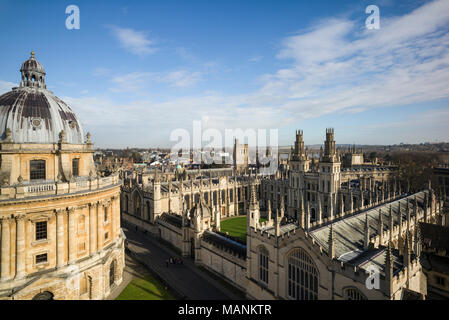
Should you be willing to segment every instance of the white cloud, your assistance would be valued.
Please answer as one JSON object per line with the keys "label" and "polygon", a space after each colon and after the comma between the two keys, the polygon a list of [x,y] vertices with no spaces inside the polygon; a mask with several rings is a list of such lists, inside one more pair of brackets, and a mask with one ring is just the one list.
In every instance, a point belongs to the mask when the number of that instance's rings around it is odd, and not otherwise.
{"label": "white cloud", "polygon": [[98,67],[94,69],[92,73],[94,76],[98,76],[100,77],[110,75],[112,71],[111,69],[102,67]]}
{"label": "white cloud", "polygon": [[12,88],[14,87],[18,87],[18,84],[11,82],[0,80],[0,94],[2,94],[11,91]]}
{"label": "white cloud", "polygon": [[111,81],[113,82],[114,86],[110,90],[114,92],[126,92],[141,93],[150,88],[155,83],[166,83],[170,86],[174,87],[183,88],[192,87],[202,80],[202,73],[197,71],[190,71],[180,69],[182,70],[178,70],[167,72],[134,72],[126,74],[114,76]]}
{"label": "white cloud", "polygon": [[180,87],[189,87],[193,86],[197,83],[202,80],[202,74],[199,72],[192,72],[185,70],[179,70],[171,72],[163,76],[162,75],[161,81],[169,83],[171,86]]}
{"label": "white cloud", "polygon": [[[280,128],[297,124],[305,120],[333,113],[351,114],[379,107],[391,107],[416,103],[428,102],[449,97],[449,1],[437,0],[426,4],[408,14],[381,20],[381,30],[362,30],[360,24],[347,19],[332,19],[321,21],[307,30],[282,40],[277,58],[283,61],[283,68],[261,77],[261,86],[257,91],[236,95],[228,95],[218,92],[211,92],[195,96],[169,97],[164,101],[137,100],[124,104],[102,97],[64,98],[73,107],[87,127],[104,140],[103,145],[111,141],[118,145],[157,145],[161,142],[167,146],[170,132],[177,128],[191,129],[192,121],[210,117],[205,126],[219,129],[230,128]],[[112,77],[113,92],[135,92],[144,91],[153,83],[166,83],[177,88],[193,86],[203,79],[204,72],[179,69],[166,72],[136,72]],[[448,107],[441,112],[427,116],[424,109],[422,115],[389,125],[384,128],[412,126],[418,139],[421,120],[426,120],[423,124],[432,130],[430,122],[438,121],[439,134],[447,118]],[[143,43],[144,53],[152,50],[152,42],[138,33],[139,41],[131,41],[129,48],[136,48]],[[132,29],[130,34],[135,35]]]}
{"label": "white cloud", "polygon": [[147,33],[142,31],[137,31],[133,29],[129,28],[122,28],[115,26],[110,26],[109,28],[114,36],[119,42],[122,47],[127,50],[134,54],[141,56],[147,55],[153,53],[157,50],[154,46],[154,40],[149,39]]}
{"label": "white cloud", "polygon": [[331,19],[314,26],[310,31],[289,37],[282,41],[282,47],[277,58],[292,60],[292,65],[264,77],[266,81],[258,94],[275,97],[282,101],[279,108],[293,113],[298,120],[315,117],[334,112],[340,112],[345,109],[358,110],[383,106],[393,106],[434,100],[449,97],[449,36],[447,32],[449,20],[449,1],[434,1],[419,8],[407,15],[388,19],[382,19],[381,30],[371,30],[359,31],[360,27],[351,21]]}
{"label": "white cloud", "polygon": [[116,92],[132,92],[137,93],[143,90],[148,84],[149,80],[153,73],[147,72],[135,72],[122,75],[114,76],[111,81],[114,83],[114,87],[109,90]]}
{"label": "white cloud", "polygon": [[249,61],[252,62],[260,62],[263,58],[263,56],[254,56],[250,58]]}

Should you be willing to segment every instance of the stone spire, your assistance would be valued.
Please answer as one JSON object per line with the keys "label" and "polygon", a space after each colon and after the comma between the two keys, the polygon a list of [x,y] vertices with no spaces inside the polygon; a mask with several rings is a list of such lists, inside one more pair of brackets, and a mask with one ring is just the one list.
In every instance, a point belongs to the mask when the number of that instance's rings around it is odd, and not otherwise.
{"label": "stone spire", "polygon": [[409,231],[406,231],[405,237],[405,241],[403,257],[403,264],[406,268],[407,272],[407,280],[406,285],[407,289],[409,289],[410,269],[411,261],[411,257],[410,242]]}
{"label": "stone spire", "polygon": [[429,199],[429,195],[428,193],[424,193],[424,222],[427,222],[428,212]]}
{"label": "stone spire", "polygon": [[182,226],[186,226],[187,225],[188,217],[188,212],[185,199],[183,199],[182,204]]}
{"label": "stone spire", "polygon": [[280,207],[280,215],[281,219],[284,217],[285,213],[285,209],[284,196],[281,196]]}
{"label": "stone spire", "polygon": [[417,225],[415,226],[414,247],[414,252],[417,257],[419,257],[421,254],[420,249],[421,241],[421,237],[419,225]]}
{"label": "stone spire", "polygon": [[257,197],[254,183],[251,183],[251,196],[249,209],[249,213],[250,217],[249,218],[249,225],[257,229],[259,224],[260,215],[259,204]]}
{"label": "stone spire", "polygon": [[251,208],[255,208],[259,209],[259,204],[257,198],[256,191],[254,183],[251,183],[251,191],[250,206]]}
{"label": "stone spire", "polygon": [[404,253],[403,258],[403,262],[404,266],[409,266],[410,264],[411,255],[410,240],[410,236],[408,230],[405,234]]}
{"label": "stone spire", "polygon": [[218,209],[218,207],[216,204],[214,212],[215,216],[215,227],[217,231],[220,231],[221,225],[221,215]]}
{"label": "stone spire", "polygon": [[280,235],[280,224],[281,220],[279,216],[279,210],[277,209],[276,208],[275,224],[275,231],[276,237],[279,237]]}
{"label": "stone spire", "polygon": [[267,201],[267,217],[268,223],[271,223],[272,219],[272,214],[271,201],[269,198]]}
{"label": "stone spire", "polygon": [[171,203],[172,187],[172,181],[170,178],[169,182],[168,191],[169,196],[168,197],[168,212],[170,213],[172,212]]}
{"label": "stone spire", "polygon": [[393,236],[394,221],[393,218],[392,207],[390,204],[389,209],[389,221],[390,219],[389,228],[389,241],[392,242]]}
{"label": "stone spire", "polygon": [[381,209],[379,209],[379,213],[378,226],[379,237],[380,241],[379,245],[382,245],[383,243],[383,215]]}
{"label": "stone spire", "polygon": [[406,202],[407,204],[407,208],[406,212],[407,216],[407,229],[409,232],[411,224],[411,219],[410,206],[409,199],[408,197]]}
{"label": "stone spire", "polygon": [[328,254],[330,259],[334,259],[335,257],[335,248],[334,239],[333,228],[333,224],[331,224],[329,233],[328,242]]}
{"label": "stone spire", "polygon": [[418,226],[418,220],[419,222],[418,215],[418,203],[416,195],[414,197],[414,209],[413,207],[414,212],[415,228]]}
{"label": "stone spire", "polygon": [[386,251],[385,262],[385,278],[387,285],[388,295],[391,295],[392,291],[393,275],[394,270],[392,252],[392,245],[389,241],[388,246]]}
{"label": "stone spire", "polygon": [[368,214],[366,212],[365,217],[364,235],[365,236],[364,241],[364,248],[367,249],[369,248],[370,238],[370,230]]}

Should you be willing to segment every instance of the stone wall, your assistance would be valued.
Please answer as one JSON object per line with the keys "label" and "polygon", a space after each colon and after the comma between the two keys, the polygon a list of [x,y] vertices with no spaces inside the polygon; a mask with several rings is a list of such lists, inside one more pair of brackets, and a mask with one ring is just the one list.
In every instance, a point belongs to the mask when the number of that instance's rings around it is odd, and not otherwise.
{"label": "stone wall", "polygon": [[235,255],[228,251],[225,251],[209,243],[202,241],[201,244],[201,259],[198,264],[203,266],[224,279],[231,282],[235,286],[241,290],[246,292],[246,260]]}

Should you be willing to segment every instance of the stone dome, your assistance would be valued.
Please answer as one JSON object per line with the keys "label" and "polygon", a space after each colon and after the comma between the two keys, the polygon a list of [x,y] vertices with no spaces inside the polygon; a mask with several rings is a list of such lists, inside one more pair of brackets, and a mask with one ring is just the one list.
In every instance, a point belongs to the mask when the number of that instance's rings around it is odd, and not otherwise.
{"label": "stone dome", "polygon": [[0,140],[10,139],[15,143],[58,143],[61,138],[67,143],[76,144],[84,144],[84,136],[82,127],[76,115],[66,103],[57,97],[50,91],[46,89],[45,80],[45,72],[42,66],[34,57],[33,51],[30,59],[24,62],[21,69],[22,79],[20,87],[11,89],[13,90],[0,96]]}

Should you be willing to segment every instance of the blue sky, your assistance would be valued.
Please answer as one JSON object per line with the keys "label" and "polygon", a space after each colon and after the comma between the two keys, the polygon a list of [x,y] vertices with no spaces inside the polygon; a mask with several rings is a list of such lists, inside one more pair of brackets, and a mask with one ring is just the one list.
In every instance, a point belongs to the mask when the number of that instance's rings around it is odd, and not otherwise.
{"label": "blue sky", "polygon": [[[192,129],[192,121],[201,120],[204,128],[279,129],[279,145],[293,144],[295,129],[303,128],[307,144],[323,143],[325,127],[334,127],[337,143],[375,144],[418,143],[429,141],[449,141],[449,1],[395,1],[391,0],[373,1],[199,1],[44,1],[0,1],[0,20],[2,51],[0,63],[0,93],[7,92],[19,82],[19,67],[33,49],[47,72],[46,80],[48,88],[72,106],[97,147],[156,146],[171,146],[170,133],[177,128]],[[365,29],[366,8],[370,3],[380,7],[380,30]],[[76,4],[80,10],[80,30],[66,30],[66,6]]]}

